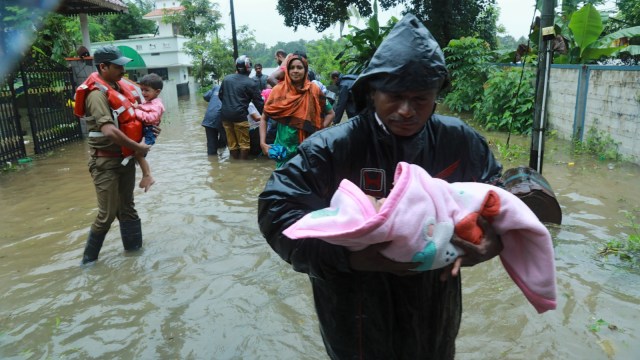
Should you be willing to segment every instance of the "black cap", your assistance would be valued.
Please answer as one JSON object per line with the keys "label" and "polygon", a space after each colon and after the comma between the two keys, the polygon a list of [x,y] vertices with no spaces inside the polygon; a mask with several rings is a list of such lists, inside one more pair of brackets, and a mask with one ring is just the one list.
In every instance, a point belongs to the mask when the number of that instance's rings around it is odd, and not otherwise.
{"label": "black cap", "polygon": [[94,53],[94,62],[97,66],[97,64],[106,63],[110,63],[118,65],[124,65],[133,60],[123,56],[121,52],[116,46],[110,45],[105,46],[101,46],[96,49]]}

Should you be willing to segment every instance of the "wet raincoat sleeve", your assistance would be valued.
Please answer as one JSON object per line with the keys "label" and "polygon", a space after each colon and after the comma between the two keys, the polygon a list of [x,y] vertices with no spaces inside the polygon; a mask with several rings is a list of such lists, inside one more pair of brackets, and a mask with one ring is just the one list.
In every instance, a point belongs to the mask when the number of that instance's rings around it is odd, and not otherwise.
{"label": "wet raincoat sleeve", "polygon": [[331,244],[318,239],[292,240],[283,235],[282,231],[309,212],[328,206],[333,192],[329,185],[333,183],[332,172],[327,164],[332,162],[326,160],[322,151],[306,151],[306,146],[300,146],[299,155],[290,160],[285,166],[277,170],[272,174],[259,198],[258,207],[258,220],[261,231],[270,245],[281,258],[290,263],[295,271],[306,273],[311,277],[324,279],[337,272],[350,272],[348,260],[348,251],[345,247]]}
{"label": "wet raincoat sleeve", "polygon": [[214,87],[208,91],[203,95],[203,99],[207,102],[210,102],[211,98],[214,93]]}

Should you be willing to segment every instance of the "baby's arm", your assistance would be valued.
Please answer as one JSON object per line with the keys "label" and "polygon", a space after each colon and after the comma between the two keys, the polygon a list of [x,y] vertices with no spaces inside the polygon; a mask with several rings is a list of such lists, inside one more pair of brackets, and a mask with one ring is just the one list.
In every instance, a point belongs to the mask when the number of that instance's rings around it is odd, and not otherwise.
{"label": "baby's arm", "polygon": [[144,189],[146,193],[150,187],[155,183],[155,181],[151,174],[151,170],[149,164],[144,156],[140,155],[135,155],[136,160],[140,166],[142,173],[142,178],[139,184],[139,187]]}

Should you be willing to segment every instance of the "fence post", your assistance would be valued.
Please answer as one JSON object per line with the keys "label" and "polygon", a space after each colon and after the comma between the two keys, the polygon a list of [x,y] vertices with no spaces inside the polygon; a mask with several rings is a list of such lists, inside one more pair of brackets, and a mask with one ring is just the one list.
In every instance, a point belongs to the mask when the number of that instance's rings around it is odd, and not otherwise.
{"label": "fence post", "polygon": [[578,74],[578,83],[577,87],[575,107],[572,139],[575,141],[582,141],[584,134],[584,126],[587,101],[588,89],[590,70],[587,65],[582,65]]}

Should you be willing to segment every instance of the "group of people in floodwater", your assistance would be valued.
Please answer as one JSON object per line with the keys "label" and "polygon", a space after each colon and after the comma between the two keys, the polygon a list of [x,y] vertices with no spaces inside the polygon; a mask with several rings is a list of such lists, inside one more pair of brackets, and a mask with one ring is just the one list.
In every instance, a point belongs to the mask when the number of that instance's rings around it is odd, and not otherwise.
{"label": "group of people in floodwater", "polygon": [[331,75],[331,85],[326,86],[316,79],[314,72],[310,71],[307,56],[303,51],[297,51],[287,55],[283,50],[279,50],[274,54],[279,67],[268,77],[262,73],[262,64],[255,64],[255,77],[249,77],[252,68],[251,59],[244,54],[236,59],[236,73],[226,76],[219,85],[215,85],[203,97],[209,104],[202,123],[207,137],[207,147],[209,155],[221,154],[227,146],[232,159],[247,159],[249,155],[262,154],[276,160],[276,167],[280,167],[295,155],[298,145],[314,132],[339,123],[346,109],[347,115],[355,115],[348,105],[348,80],[341,86],[341,74],[335,70]]}

